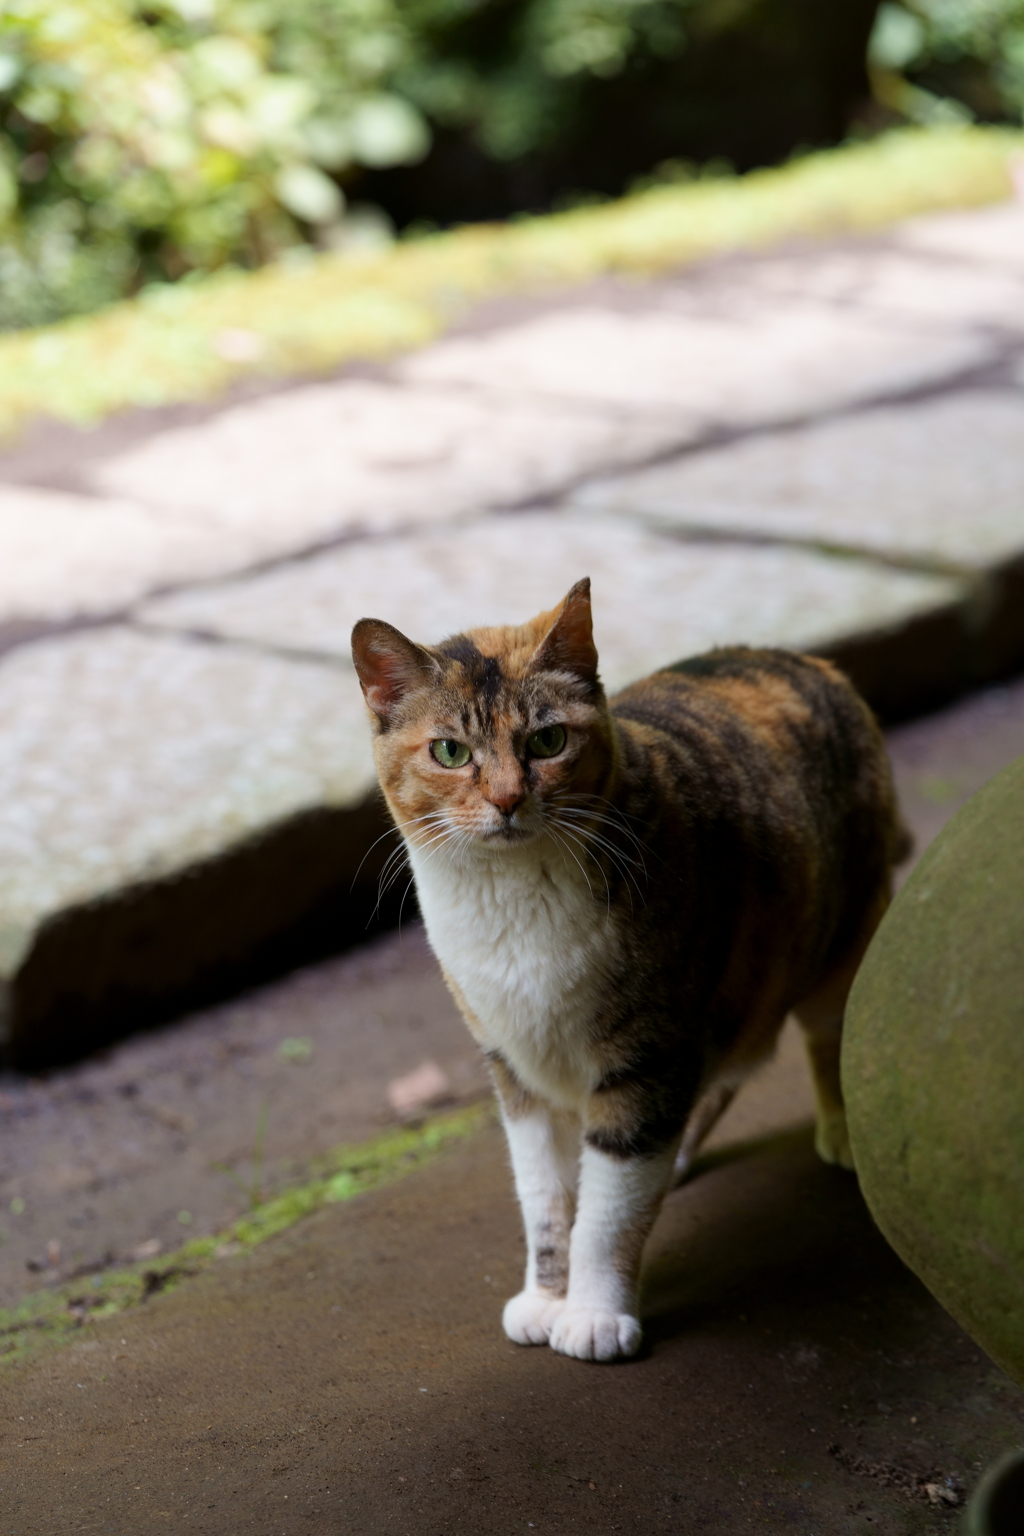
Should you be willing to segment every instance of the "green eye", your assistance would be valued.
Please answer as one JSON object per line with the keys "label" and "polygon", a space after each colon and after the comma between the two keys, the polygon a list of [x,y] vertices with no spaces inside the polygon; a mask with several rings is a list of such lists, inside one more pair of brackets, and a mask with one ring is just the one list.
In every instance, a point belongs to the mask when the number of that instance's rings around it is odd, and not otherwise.
{"label": "green eye", "polygon": [[553,757],[562,751],[566,742],[566,731],[561,725],[553,725],[542,728],[531,735],[527,742],[527,747],[531,755],[537,757]]}
{"label": "green eye", "polygon": [[471,752],[467,745],[448,739],[433,740],[430,745],[430,751],[435,760],[445,768],[459,768],[470,762]]}

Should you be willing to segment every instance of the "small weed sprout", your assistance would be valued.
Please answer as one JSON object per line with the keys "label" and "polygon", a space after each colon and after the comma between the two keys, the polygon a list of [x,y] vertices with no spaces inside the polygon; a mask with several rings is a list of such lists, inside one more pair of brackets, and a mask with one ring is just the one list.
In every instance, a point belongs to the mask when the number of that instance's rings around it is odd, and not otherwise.
{"label": "small weed sprout", "polygon": [[289,1037],[282,1040],[278,1046],[277,1053],[281,1060],[294,1064],[300,1065],[307,1064],[311,1059],[313,1052],[313,1041],[308,1037]]}

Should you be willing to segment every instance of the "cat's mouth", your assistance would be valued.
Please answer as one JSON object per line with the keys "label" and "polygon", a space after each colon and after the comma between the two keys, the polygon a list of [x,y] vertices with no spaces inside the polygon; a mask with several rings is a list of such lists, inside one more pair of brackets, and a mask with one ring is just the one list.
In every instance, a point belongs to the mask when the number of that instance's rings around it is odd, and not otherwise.
{"label": "cat's mouth", "polygon": [[535,834],[534,829],[518,825],[506,824],[501,826],[489,829],[482,833],[482,837],[485,842],[510,845],[522,843],[531,839]]}

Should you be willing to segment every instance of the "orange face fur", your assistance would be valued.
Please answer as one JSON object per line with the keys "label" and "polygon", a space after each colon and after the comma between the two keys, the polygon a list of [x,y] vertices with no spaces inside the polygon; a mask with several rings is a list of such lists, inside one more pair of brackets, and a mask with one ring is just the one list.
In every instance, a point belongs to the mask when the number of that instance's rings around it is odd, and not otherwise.
{"label": "orange face fur", "polygon": [[380,782],[397,824],[412,843],[426,846],[435,838],[457,834],[495,845],[521,845],[536,837],[567,800],[600,794],[614,766],[614,738],[606,701],[597,679],[597,658],[591,631],[588,581],[576,585],[561,606],[523,625],[480,629],[433,647],[418,646],[381,621],[362,619],[353,632],[353,652],[364,695],[377,725],[374,748]]}

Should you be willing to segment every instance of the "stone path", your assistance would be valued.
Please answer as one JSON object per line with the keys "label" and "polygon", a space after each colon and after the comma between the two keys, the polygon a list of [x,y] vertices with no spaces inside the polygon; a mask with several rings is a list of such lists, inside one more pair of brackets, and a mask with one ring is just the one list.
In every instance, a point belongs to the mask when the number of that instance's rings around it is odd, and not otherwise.
{"label": "stone path", "polygon": [[712,643],[745,641],[810,647],[838,657],[885,713],[904,713],[1020,665],[1024,649],[1024,206],[921,219],[872,239],[735,257],[650,283],[605,280],[575,293],[489,304],[446,340],[400,361],[209,408],[139,414],[86,433],[44,425],[0,461],[0,1007],[13,1060],[27,1066],[69,1054],[279,964],[353,928],[374,905],[375,855],[349,893],[359,859],[382,829],[346,634],[354,617],[371,611],[428,641],[482,620],[519,619],[554,602],[578,575],[592,574],[604,674],[613,687]]}

